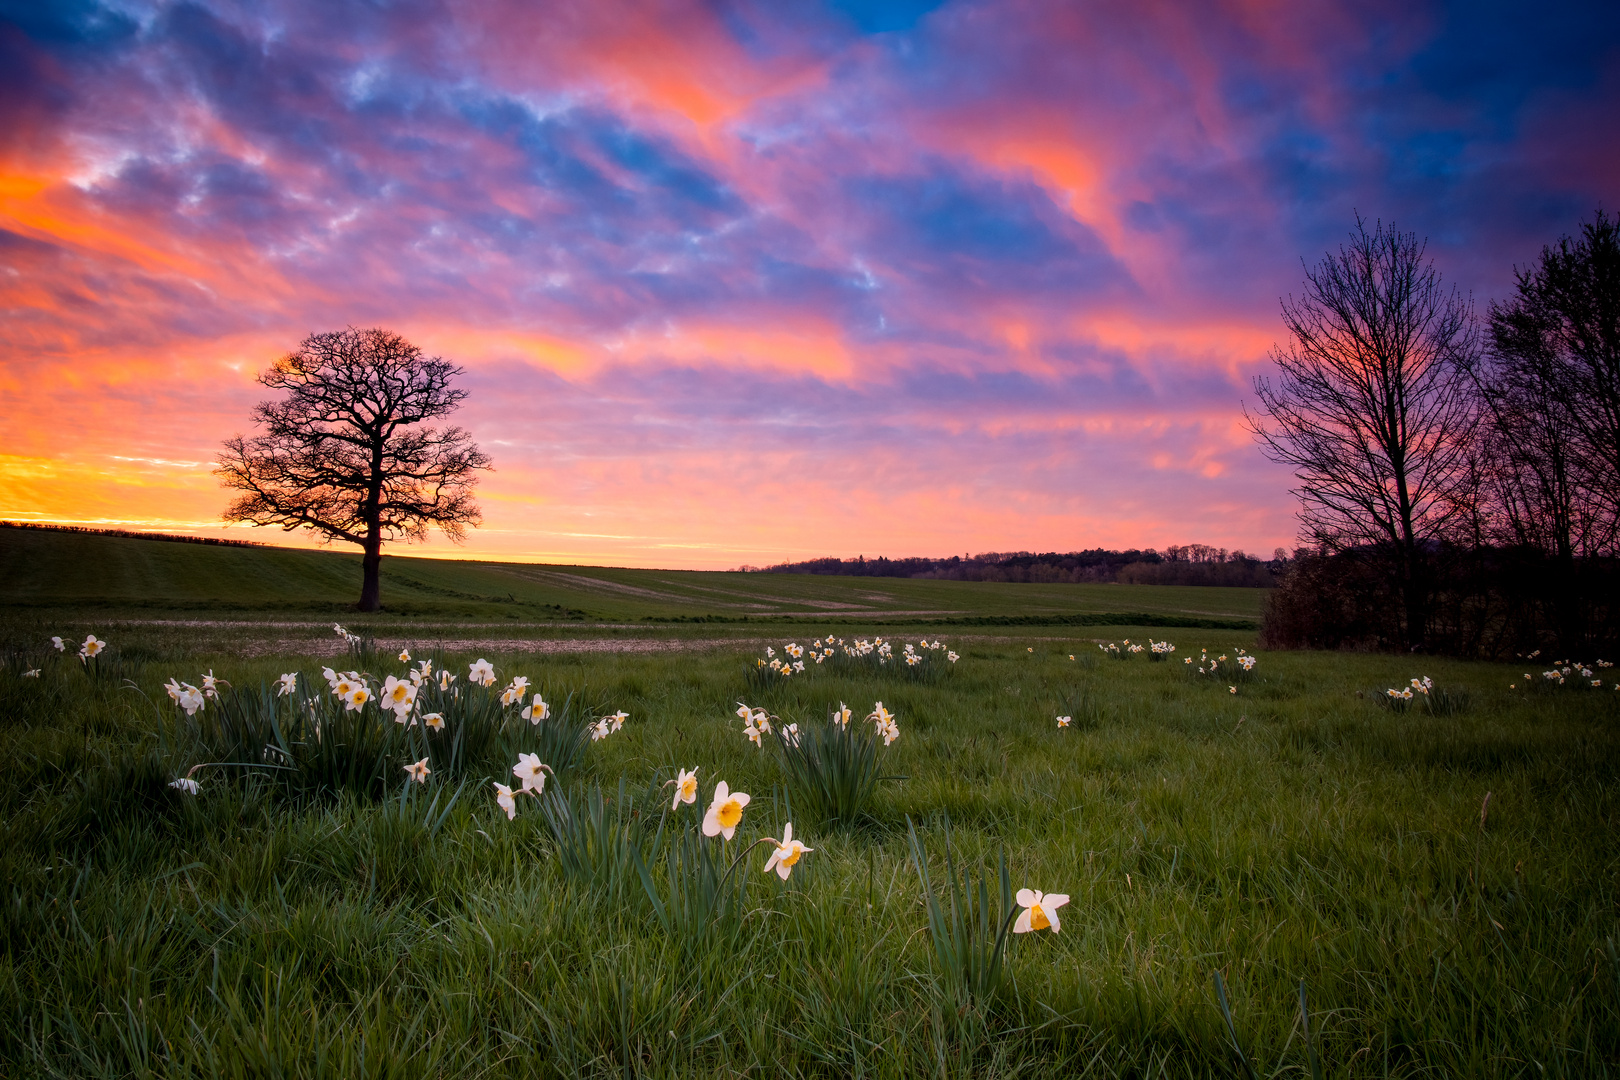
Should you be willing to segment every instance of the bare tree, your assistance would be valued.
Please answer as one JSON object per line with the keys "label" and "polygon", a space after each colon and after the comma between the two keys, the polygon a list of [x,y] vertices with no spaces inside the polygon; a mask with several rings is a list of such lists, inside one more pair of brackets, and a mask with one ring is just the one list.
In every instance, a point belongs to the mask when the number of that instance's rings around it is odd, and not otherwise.
{"label": "bare tree", "polygon": [[383,329],[352,329],[312,335],[258,378],[265,387],[289,392],[282,400],[261,402],[253,412],[264,433],[248,438],[237,435],[226,442],[216,470],[225,486],[244,493],[225,511],[225,520],[292,530],[309,527],[327,539],[357,544],[364,550],[360,611],[380,608],[380,565],[382,544],[396,540],[421,541],[433,526],[458,543],[482,518],[473,496],[476,470],[490,468],[490,460],[460,427],[419,427],[458,408],[467,393],[450,385],[461,369],[439,358],[430,358],[399,336]]}
{"label": "bare tree", "polygon": [[1564,236],[1555,247],[1544,247],[1538,264],[1516,273],[1517,296],[1490,308],[1492,364],[1481,381],[1497,425],[1520,467],[1520,499],[1509,507],[1524,538],[1563,560],[1611,552],[1620,529],[1620,224],[1599,210],[1578,241]]}
{"label": "bare tree", "polygon": [[1265,455],[1295,469],[1303,539],[1328,551],[1359,547],[1383,552],[1403,611],[1405,643],[1415,649],[1425,642],[1430,594],[1429,554],[1471,502],[1469,456],[1473,416],[1466,370],[1479,346],[1470,300],[1445,287],[1417,236],[1378,224],[1370,235],[1359,217],[1349,243],[1306,270],[1304,296],[1282,301],[1283,318],[1292,340],[1272,350],[1278,377],[1257,377],[1254,384],[1262,415],[1244,414]]}

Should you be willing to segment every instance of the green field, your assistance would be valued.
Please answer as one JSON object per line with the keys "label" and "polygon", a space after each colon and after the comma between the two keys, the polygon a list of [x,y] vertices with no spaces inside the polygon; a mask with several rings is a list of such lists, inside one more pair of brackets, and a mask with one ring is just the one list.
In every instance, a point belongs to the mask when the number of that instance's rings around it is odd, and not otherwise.
{"label": "green field", "polygon": [[[489,619],[530,622],[566,620],[797,619],[926,624],[953,619],[995,617],[1045,618],[1113,614],[1147,614],[1173,621],[1256,620],[1265,591],[1250,589],[1107,585],[1007,584],[745,573],[646,570],[390,557],[383,562],[384,619]],[[300,614],[339,617],[352,609],[361,582],[359,554],[271,547],[253,548],[196,545],[87,534],[0,528],[0,605],[16,610],[218,612],[235,616]]]}
{"label": "green field", "polygon": [[[404,674],[400,642],[460,676],[439,740],[332,699],[319,672],[341,645],[326,623],[284,638],[276,604],[342,604],[343,574],[297,598],[300,568],[349,567],[340,557],[135,541],[95,548],[107,592],[12,573],[0,645],[0,879],[6,884],[0,978],[0,1074],[102,1076],[1605,1076],[1620,1068],[1620,694],[1573,673],[1562,685],[1505,665],[1358,654],[1264,653],[1246,677],[1232,663],[1251,630],[1152,629],[1178,646],[1170,661],[1106,657],[1096,638],[1144,636],[1124,626],[930,627],[961,657],[911,667],[837,658],[786,679],[758,671],[764,646],[807,645],[808,626],[645,625],[452,618],[443,607],[378,620],[379,648],[351,662],[376,677]],[[685,597],[662,611],[714,615],[697,589],[724,588],[784,605],[883,591],[887,614],[822,616],[848,642],[912,610],[1018,614],[1027,589],[1072,605],[1135,590],[545,569]],[[898,717],[899,740],[871,751],[884,781],[852,820],[821,811],[783,743],[744,738],[739,699],[816,733],[842,701],[860,718],[879,700]],[[558,755],[556,736],[619,709],[630,717],[506,820],[491,787],[526,749]],[[999,977],[967,978],[945,944],[985,958],[1003,921],[1002,860],[1011,886],[1070,894],[1060,930],[1009,936]],[[522,674],[557,710],[538,728],[466,685],[469,661],[486,657],[504,683]],[[718,779],[754,796],[730,844],[696,835],[697,812]],[[949,923],[952,874],[986,882],[989,933],[930,926],[929,896]],[[731,858],[789,822],[810,851],[783,883],[755,849],[724,879]],[[210,671],[234,684],[190,720],[170,703],[161,683]],[[111,642],[94,667],[54,652],[44,634],[72,622]],[[399,561],[416,580],[468,584],[503,568]],[[1437,683],[1430,708],[1384,709],[1384,690],[1425,674]],[[594,619],[640,620],[653,601],[638,594],[579,606]],[[667,781],[696,765],[702,800],[671,812]],[[1164,590],[1165,610],[1235,612],[1192,589]],[[604,792],[602,828],[558,832],[553,814],[589,822],[593,789]],[[263,688],[287,671],[302,672],[299,695],[282,700]],[[1218,676],[1196,673],[1204,647],[1227,660]],[[434,771],[422,787],[401,770],[424,755]],[[913,822],[930,880],[925,890],[909,841]],[[195,796],[168,786],[197,765]],[[913,596],[986,597],[917,605]]]}

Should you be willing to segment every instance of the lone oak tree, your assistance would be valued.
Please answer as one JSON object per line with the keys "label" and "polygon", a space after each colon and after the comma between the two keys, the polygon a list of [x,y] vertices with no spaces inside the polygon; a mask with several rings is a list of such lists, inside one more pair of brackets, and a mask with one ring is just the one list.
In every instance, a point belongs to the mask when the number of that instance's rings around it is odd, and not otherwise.
{"label": "lone oak tree", "polygon": [[431,358],[398,335],[382,329],[353,329],[312,335],[258,378],[260,383],[288,396],[259,403],[253,412],[264,433],[248,438],[237,435],[226,442],[216,472],[225,486],[243,493],[223,514],[227,521],[318,531],[326,541],[340,540],[362,546],[363,582],[358,609],[371,612],[380,608],[380,554],[384,542],[424,540],[431,525],[458,543],[482,518],[473,496],[477,470],[490,468],[490,460],[461,428],[420,426],[455,410],[468,394],[450,383],[463,370],[437,357]]}

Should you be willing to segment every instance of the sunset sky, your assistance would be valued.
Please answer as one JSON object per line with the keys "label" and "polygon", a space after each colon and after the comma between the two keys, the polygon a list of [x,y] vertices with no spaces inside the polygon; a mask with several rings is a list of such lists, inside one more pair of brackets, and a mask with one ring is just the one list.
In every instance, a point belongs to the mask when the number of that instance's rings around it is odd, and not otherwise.
{"label": "sunset sky", "polygon": [[[1425,235],[1440,271],[1483,306],[1511,289],[1513,270],[1601,206],[1620,210],[1620,4],[1269,2],[486,2],[103,3],[0,0],[0,518],[218,534],[227,495],[209,471],[222,439],[247,429],[258,372],[312,331],[382,325],[465,367],[469,402],[457,416],[497,464],[480,489],[486,524],[459,550],[439,540],[420,550],[485,557],[708,569],[829,555],[916,555],[1205,543],[1267,553],[1296,534],[1288,474],[1259,456],[1241,413],[1280,333],[1279,301],[1361,215]],[[280,533],[233,528],[223,535],[306,544]]]}

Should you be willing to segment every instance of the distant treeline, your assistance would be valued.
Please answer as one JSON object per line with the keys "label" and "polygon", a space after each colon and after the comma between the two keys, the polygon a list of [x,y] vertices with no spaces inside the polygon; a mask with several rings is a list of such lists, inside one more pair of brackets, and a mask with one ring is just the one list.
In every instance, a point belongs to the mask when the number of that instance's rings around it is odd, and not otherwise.
{"label": "distant treeline", "polygon": [[758,567],[742,566],[744,572],[934,579],[941,580],[1031,583],[1105,583],[1273,587],[1288,565],[1287,553],[1278,548],[1268,561],[1241,551],[1193,544],[1170,546],[1161,552],[1155,549],[1116,550],[1099,548],[1067,553],[996,552],[945,558],[823,558]]}
{"label": "distant treeline", "polygon": [[100,535],[160,541],[223,546],[246,547],[265,546],[258,542],[243,540],[214,538],[165,533],[85,527],[12,521],[0,521],[0,528],[5,528]]}

